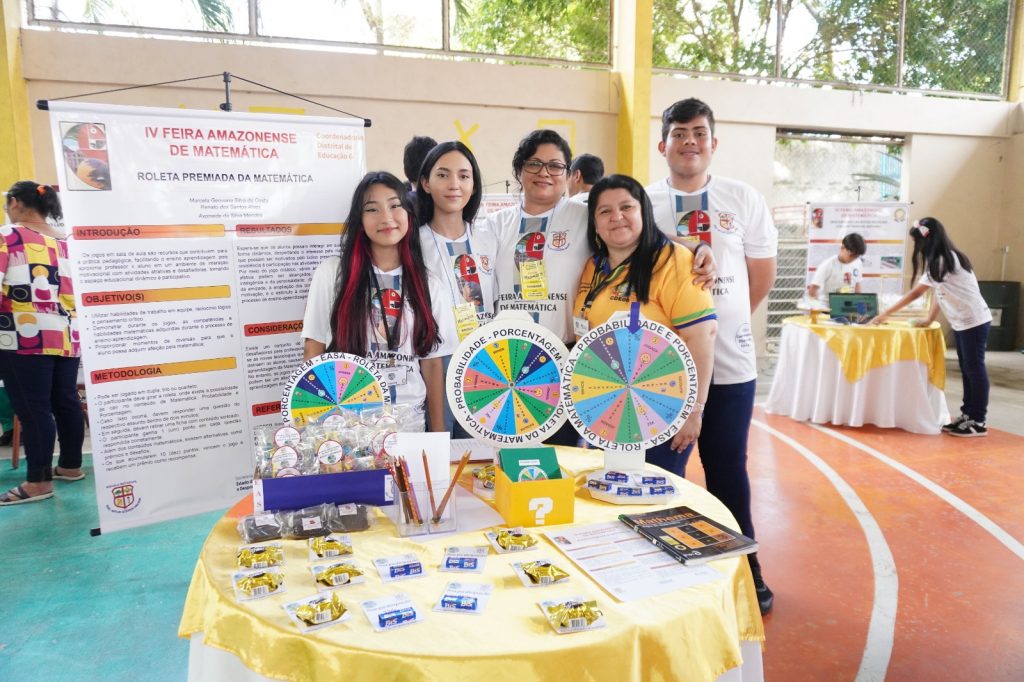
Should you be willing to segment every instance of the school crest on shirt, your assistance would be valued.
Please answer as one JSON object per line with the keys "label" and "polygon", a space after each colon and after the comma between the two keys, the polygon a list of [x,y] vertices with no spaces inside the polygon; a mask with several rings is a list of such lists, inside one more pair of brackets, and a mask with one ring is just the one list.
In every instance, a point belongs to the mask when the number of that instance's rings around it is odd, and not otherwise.
{"label": "school crest on shirt", "polygon": [[569,244],[568,235],[567,231],[555,231],[550,234],[549,248],[554,251],[561,251],[566,249]]}
{"label": "school crest on shirt", "polygon": [[479,254],[479,260],[480,270],[485,273],[490,274],[492,271],[492,264],[488,255]]}
{"label": "school crest on shirt", "polygon": [[610,296],[611,300],[619,302],[629,302],[631,295],[629,284],[628,282],[623,282],[613,288]]}
{"label": "school crest on shirt", "polygon": [[735,222],[736,214],[729,212],[719,212],[718,214],[719,220],[718,227],[721,232],[730,233],[735,230]]}

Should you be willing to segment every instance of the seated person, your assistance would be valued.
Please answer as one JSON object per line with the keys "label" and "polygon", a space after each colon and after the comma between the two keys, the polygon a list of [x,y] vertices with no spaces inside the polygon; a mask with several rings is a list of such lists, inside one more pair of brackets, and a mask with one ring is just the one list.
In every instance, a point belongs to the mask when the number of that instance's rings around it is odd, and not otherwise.
{"label": "seated person", "polygon": [[838,254],[823,261],[816,269],[811,284],[806,288],[810,299],[827,299],[827,294],[835,292],[846,293],[861,293],[861,286],[863,265],[861,259],[866,252],[866,245],[862,236],[857,233],[850,233],[843,238]]}

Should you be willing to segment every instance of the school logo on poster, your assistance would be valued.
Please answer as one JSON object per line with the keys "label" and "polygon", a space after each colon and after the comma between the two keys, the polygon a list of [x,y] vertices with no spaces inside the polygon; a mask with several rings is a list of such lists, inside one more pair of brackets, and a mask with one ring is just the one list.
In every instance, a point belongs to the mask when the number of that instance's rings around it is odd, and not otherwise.
{"label": "school logo on poster", "polygon": [[107,486],[110,496],[110,502],[105,505],[108,510],[115,513],[126,513],[138,507],[141,500],[135,493],[135,487],[136,481],[129,481]]}
{"label": "school logo on poster", "polygon": [[725,233],[732,233],[735,229],[735,214],[730,212],[721,212],[718,214],[719,218],[719,230]]}
{"label": "school logo on poster", "polygon": [[569,244],[568,235],[567,231],[557,231],[550,234],[550,248],[555,251],[561,251],[566,249]]}

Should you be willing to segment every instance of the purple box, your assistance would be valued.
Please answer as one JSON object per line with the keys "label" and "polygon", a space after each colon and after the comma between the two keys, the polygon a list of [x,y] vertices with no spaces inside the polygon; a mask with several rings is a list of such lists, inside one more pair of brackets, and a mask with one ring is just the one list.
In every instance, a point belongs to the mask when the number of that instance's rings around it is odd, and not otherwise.
{"label": "purple box", "polygon": [[355,503],[379,506],[392,505],[392,476],[386,468],[338,473],[265,479],[255,478],[253,482],[254,506],[256,510],[271,511],[300,509],[324,503],[340,504]]}

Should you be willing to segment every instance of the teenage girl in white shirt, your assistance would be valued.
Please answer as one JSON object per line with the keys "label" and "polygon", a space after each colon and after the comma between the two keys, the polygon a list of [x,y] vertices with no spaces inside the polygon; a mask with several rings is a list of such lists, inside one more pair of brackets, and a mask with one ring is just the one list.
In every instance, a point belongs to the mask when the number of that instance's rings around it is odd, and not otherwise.
{"label": "teenage girl in white shirt", "polygon": [[930,288],[934,289],[934,298],[928,315],[925,319],[914,321],[917,326],[928,326],[934,321],[941,307],[955,334],[958,359],[962,375],[964,394],[960,417],[941,428],[944,432],[960,437],[975,437],[988,435],[985,424],[989,393],[989,381],[985,364],[985,350],[992,319],[991,311],[981,295],[978,281],[968,257],[954,246],[941,222],[932,216],[915,222],[910,232],[914,245],[913,256],[913,280],[918,280],[916,286],[890,308],[875,318],[876,323],[884,322],[889,316],[923,295]]}

